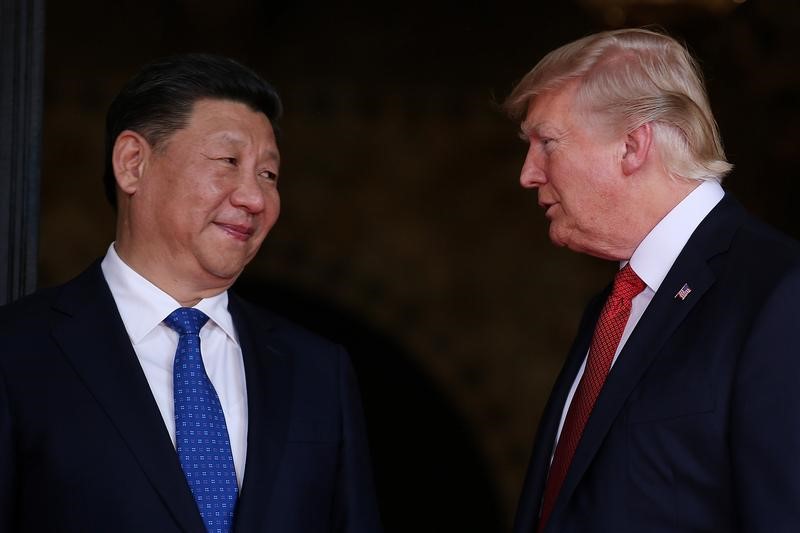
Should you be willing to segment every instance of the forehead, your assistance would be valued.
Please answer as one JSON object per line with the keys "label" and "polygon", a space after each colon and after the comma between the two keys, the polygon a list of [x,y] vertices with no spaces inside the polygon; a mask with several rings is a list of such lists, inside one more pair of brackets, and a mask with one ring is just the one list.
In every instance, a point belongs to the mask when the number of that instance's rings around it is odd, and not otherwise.
{"label": "forehead", "polygon": [[206,99],[199,99],[193,104],[189,118],[188,127],[207,127],[211,128],[238,123],[250,125],[261,123],[262,127],[267,127],[271,130],[271,124],[268,118],[263,113],[255,111],[246,104],[241,102],[230,100]]}
{"label": "forehead", "polygon": [[177,132],[202,140],[226,142],[234,144],[250,144],[261,145],[277,153],[277,149],[274,131],[268,117],[259,111],[255,111],[246,104],[229,100],[200,99],[194,103],[186,128]]}
{"label": "forehead", "polygon": [[577,84],[569,84],[557,89],[546,91],[531,98],[524,121],[521,126],[524,133],[530,133],[535,132],[547,126],[559,128],[564,128],[572,123],[573,116],[577,113],[575,98],[577,89]]}

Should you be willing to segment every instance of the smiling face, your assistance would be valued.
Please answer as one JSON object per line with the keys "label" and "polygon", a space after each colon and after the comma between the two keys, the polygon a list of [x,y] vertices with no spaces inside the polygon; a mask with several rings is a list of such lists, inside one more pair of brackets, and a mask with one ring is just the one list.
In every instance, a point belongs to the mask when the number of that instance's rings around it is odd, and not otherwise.
{"label": "smiling face", "polygon": [[521,185],[526,188],[538,188],[538,201],[550,223],[549,236],[556,245],[568,247],[572,250],[608,259],[626,259],[638,243],[639,234],[630,235],[630,199],[621,163],[625,153],[625,136],[614,134],[600,124],[597,116],[580,110],[575,100],[577,84],[571,83],[558,90],[540,94],[532,100],[522,127],[522,136],[530,144],[520,178]]}
{"label": "smiling face", "polygon": [[182,303],[191,302],[223,291],[231,285],[254,256],[278,217],[280,204],[277,183],[279,155],[273,130],[269,118],[244,104],[225,100],[199,100],[195,104],[186,127],[173,133],[163,145],[153,148],[138,133],[127,131],[119,135],[115,147],[114,163],[120,194],[120,208],[116,249],[122,259],[136,271]]}

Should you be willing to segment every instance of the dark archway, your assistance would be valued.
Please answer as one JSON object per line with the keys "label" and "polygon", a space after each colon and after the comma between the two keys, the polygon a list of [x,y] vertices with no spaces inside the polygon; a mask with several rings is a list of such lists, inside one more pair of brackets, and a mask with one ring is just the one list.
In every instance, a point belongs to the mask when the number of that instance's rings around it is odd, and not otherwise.
{"label": "dark archway", "polygon": [[359,317],[317,297],[278,283],[244,279],[238,281],[234,289],[242,297],[266,307],[346,347],[351,355],[362,393],[380,506],[386,533],[498,532],[506,529],[488,470],[469,429],[436,385],[414,362],[403,347]]}

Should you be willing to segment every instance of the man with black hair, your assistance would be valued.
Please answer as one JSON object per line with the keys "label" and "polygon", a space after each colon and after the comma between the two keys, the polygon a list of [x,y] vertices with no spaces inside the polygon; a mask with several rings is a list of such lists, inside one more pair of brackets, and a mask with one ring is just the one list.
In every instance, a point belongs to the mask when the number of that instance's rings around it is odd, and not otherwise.
{"label": "man with black hair", "polygon": [[44,290],[0,310],[0,531],[160,532],[239,531],[374,533],[380,530],[360,402],[348,355],[339,347],[227,292],[257,251],[279,215],[279,153],[275,129],[282,107],[276,91],[250,70],[229,58],[191,53],[150,63],[125,86],[110,107],[107,118],[105,188],[117,212],[116,238],[103,258],[65,285]]}

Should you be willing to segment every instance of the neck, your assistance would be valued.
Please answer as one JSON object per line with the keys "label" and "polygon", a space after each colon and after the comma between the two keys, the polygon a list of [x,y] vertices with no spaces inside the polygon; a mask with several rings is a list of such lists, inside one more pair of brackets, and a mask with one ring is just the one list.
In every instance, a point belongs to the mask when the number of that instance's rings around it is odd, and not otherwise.
{"label": "neck", "polygon": [[115,250],[120,259],[131,269],[174,299],[183,307],[193,307],[202,299],[215,296],[227,290],[232,284],[234,280],[211,279],[201,286],[192,282],[191,277],[182,275],[165,265],[155,257],[144,257],[140,254],[131,253],[124,239],[120,242],[118,234],[115,244]]}
{"label": "neck", "polygon": [[638,228],[632,241],[636,243],[629,248],[621,259],[629,260],[638,246],[660,221],[702,183],[698,181],[664,176],[644,195],[639,196],[647,199],[636,206],[642,216],[638,217],[639,223],[634,227]]}

